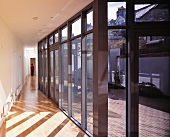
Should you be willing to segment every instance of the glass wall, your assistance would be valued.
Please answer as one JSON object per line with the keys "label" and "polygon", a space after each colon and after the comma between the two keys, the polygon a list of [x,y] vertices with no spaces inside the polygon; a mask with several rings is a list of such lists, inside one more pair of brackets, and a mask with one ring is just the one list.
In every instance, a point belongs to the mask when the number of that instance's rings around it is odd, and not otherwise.
{"label": "glass wall", "polygon": [[81,122],[81,99],[82,93],[81,95],[82,90],[81,79],[81,40],[82,39],[78,38],[74,40],[73,39],[72,44],[71,56],[72,58],[72,115],[74,119],[75,117],[75,121],[76,119],[80,124]]}
{"label": "glass wall", "polygon": [[64,110],[68,113],[68,47],[67,43],[65,43],[61,45],[61,58],[62,72],[62,76],[61,74],[62,78],[62,102],[61,100],[62,104],[61,105]]}
{"label": "glass wall", "polygon": [[38,81],[40,90],[46,95],[48,95],[48,64],[47,49],[47,42],[45,38],[43,41],[39,43],[38,52],[38,65],[40,69],[41,67],[41,71],[39,70],[38,74],[39,78],[38,76]]}
{"label": "glass wall", "polygon": [[[69,117],[74,119],[75,123],[77,123],[83,130],[87,130],[93,134],[93,32],[92,34],[93,28],[93,13],[92,7],[83,12],[87,15],[84,18],[80,12],[74,19],[70,20],[67,24],[63,24],[63,26],[50,34],[49,33],[48,40],[48,45],[45,46],[47,50],[43,53],[41,53],[41,49],[39,54],[41,57],[39,63],[45,62],[45,66],[45,70],[42,71],[40,70],[41,75],[38,75],[42,78],[45,73],[45,79],[43,78],[45,82],[45,92],[48,93],[47,90],[49,85],[49,90],[50,97]],[[48,86],[47,75],[48,70],[46,67],[49,67],[50,71],[49,72],[49,84]],[[47,54],[49,50],[49,62],[50,63],[46,62],[48,59]],[[84,22],[81,22],[83,18]],[[82,66],[86,66],[82,69]],[[83,50],[82,47],[82,42],[83,44]],[[81,63],[83,59],[83,64]],[[82,30],[82,26],[84,27]],[[43,58],[45,59],[43,62]],[[43,75],[42,73],[45,71]]]}
{"label": "glass wall", "polygon": [[59,51],[57,50],[55,50],[55,79],[54,77],[55,81],[55,101],[58,102],[59,100]]}
{"label": "glass wall", "polygon": [[41,65],[42,69],[41,76],[41,88],[43,92],[44,90],[44,59],[45,61],[44,56],[44,49],[41,53]]}
{"label": "glass wall", "polygon": [[48,94],[48,60],[47,51],[46,49],[44,53],[46,54],[44,54],[45,64],[44,69],[45,69],[44,73],[45,71],[45,77],[44,75],[45,79],[45,86],[44,84],[45,88],[44,90],[46,91],[44,91],[47,96]]}
{"label": "glass wall", "polygon": [[54,51],[51,51],[50,54],[50,97],[53,98],[54,98]]}
{"label": "glass wall", "polygon": [[147,136],[169,136],[170,134],[170,120],[169,122],[170,114],[170,108],[169,106],[170,102],[169,98],[170,94],[170,84],[169,86],[170,76],[170,36],[142,36],[140,37],[139,38],[139,135],[140,137]]}
{"label": "glass wall", "polygon": [[[170,55],[170,50],[169,45],[170,41],[169,34],[170,27],[169,22],[169,4],[162,4],[166,0],[158,0],[159,4],[153,4],[153,0],[118,1],[114,1],[108,0],[107,5],[101,5],[101,3],[95,1],[84,9],[68,20],[53,32],[48,35],[48,44],[44,50],[43,40],[39,42],[39,83],[39,87],[43,92],[45,83],[45,89],[50,89],[50,97],[54,100],[61,100],[58,105],[65,113],[69,117],[81,128],[92,136],[98,132],[102,132],[102,126],[93,122],[103,117],[106,118],[107,114],[104,114],[97,108],[92,107],[100,105],[94,101],[98,100],[107,101],[100,96],[99,84],[94,79],[100,80],[93,72],[94,67],[93,64],[100,60],[96,58],[102,50],[102,55],[107,52],[104,47],[96,42],[93,43],[93,38],[97,40],[96,32],[100,32],[100,28],[93,24],[105,26],[98,15],[99,9],[99,5],[103,14],[107,14],[108,36],[108,45],[103,45],[108,47],[108,71],[106,66],[105,72],[101,72],[105,79],[108,74],[108,137],[116,136],[120,137],[125,136],[170,136],[170,126],[169,119],[170,115],[169,104],[170,89],[169,85]],[[49,85],[47,84],[46,77],[49,76]],[[154,35],[145,35],[152,31]],[[47,52],[48,54],[49,62],[44,64],[47,60]],[[100,85],[106,89],[106,83]],[[45,66],[49,67],[50,71],[44,69]],[[96,73],[101,71],[98,67]],[[92,111],[97,112],[96,116]],[[93,18],[97,18],[94,23]],[[107,13],[105,13],[106,7],[107,6]],[[99,96],[93,97],[94,94]],[[104,56],[103,62],[106,60]],[[44,72],[48,72],[48,76]],[[99,124],[101,121],[97,121]]]}
{"label": "glass wall", "polygon": [[[86,96],[85,97],[86,102],[85,102],[87,120],[87,130],[91,132],[92,134],[93,130],[93,34],[90,34],[86,35],[82,41],[83,41],[82,50],[83,54],[82,55],[83,64],[82,64],[84,68],[83,73],[82,71],[83,75],[82,73],[84,80],[83,78],[82,83],[85,83],[85,89],[84,91]],[[83,52],[84,51],[86,52]]]}
{"label": "glass wall", "polygon": [[126,136],[126,58],[125,54],[126,50],[126,30],[124,29],[111,29],[113,30],[108,30],[108,51],[109,49],[108,56],[108,82],[109,83],[108,86],[109,89],[108,94],[108,133],[110,137],[113,136]]}
{"label": "glass wall", "polygon": [[126,94],[127,96],[126,79],[127,64],[126,53],[127,49],[126,32],[125,25],[126,27],[126,2],[108,2],[108,26],[110,26],[110,28],[108,31],[108,136],[110,137],[114,136],[118,136],[125,137],[126,135]]}

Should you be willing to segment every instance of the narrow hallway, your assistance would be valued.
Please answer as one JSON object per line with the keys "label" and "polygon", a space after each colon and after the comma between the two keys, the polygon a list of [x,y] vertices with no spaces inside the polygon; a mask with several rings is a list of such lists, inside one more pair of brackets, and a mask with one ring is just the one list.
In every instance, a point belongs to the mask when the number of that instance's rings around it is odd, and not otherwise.
{"label": "narrow hallway", "polygon": [[26,137],[24,136],[31,137],[82,137],[86,137],[87,135],[78,127],[61,112],[59,108],[51,101],[39,91],[37,89],[37,78],[38,77],[34,76],[33,77],[29,76],[24,86],[21,91],[20,95],[13,106],[12,106],[11,110],[8,114],[6,120],[0,129],[0,137]]}

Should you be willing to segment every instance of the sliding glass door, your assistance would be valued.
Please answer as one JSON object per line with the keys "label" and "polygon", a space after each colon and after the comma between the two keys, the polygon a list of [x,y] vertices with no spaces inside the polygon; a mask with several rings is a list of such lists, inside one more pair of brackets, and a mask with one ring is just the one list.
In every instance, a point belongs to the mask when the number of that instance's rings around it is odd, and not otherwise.
{"label": "sliding glass door", "polygon": [[169,122],[170,114],[170,110],[169,106],[170,102],[169,98],[170,94],[170,84],[169,86],[170,76],[170,36],[166,36],[158,35],[157,36],[151,35],[146,35],[144,36],[139,36],[138,38],[139,52],[139,66],[138,71],[139,85],[139,120],[139,135],[140,137],[147,136],[169,136],[170,130],[170,120]]}

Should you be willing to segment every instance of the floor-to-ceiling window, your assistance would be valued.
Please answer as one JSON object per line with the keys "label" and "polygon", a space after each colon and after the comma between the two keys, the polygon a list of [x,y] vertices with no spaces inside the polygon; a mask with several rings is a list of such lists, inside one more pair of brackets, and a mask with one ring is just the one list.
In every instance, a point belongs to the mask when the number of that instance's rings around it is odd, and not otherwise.
{"label": "floor-to-ceiling window", "polygon": [[[66,112],[67,114],[68,112],[68,46],[67,41],[61,45],[61,67],[62,79],[61,77],[62,85],[62,89],[61,104],[62,110],[63,108]],[[67,26],[63,28],[61,32],[61,40],[62,42],[66,40],[67,40],[68,36]]]}
{"label": "floor-to-ceiling window", "polygon": [[[71,48],[72,70],[71,76],[72,76],[71,80],[72,84],[72,115],[74,119],[81,123],[81,108],[82,104],[81,102],[82,92],[81,69],[81,38],[77,38],[71,41]],[[72,37],[73,35],[75,36],[80,34],[81,32],[81,19],[78,20],[72,24]]]}
{"label": "floor-to-ceiling window", "polygon": [[53,98],[54,98],[54,51],[50,51],[50,97]]}
{"label": "floor-to-ceiling window", "polygon": [[[59,105],[59,106],[68,116],[73,118],[76,123],[85,130],[90,131],[87,133],[93,134],[93,11],[91,7],[84,11],[74,18],[68,23],[64,25],[56,31],[48,36],[48,41],[47,45],[50,49],[44,52],[45,59],[46,61],[46,55],[48,55],[49,63],[48,61],[49,73],[49,97],[55,102]],[[47,54],[49,50],[49,55]],[[42,63],[42,58],[40,60]],[[45,61],[45,66],[47,64]]]}
{"label": "floor-to-ceiling window", "polygon": [[[105,55],[100,44],[99,50],[96,48],[97,44],[95,43],[97,39],[95,35],[97,31],[102,35],[100,24],[97,29],[93,24],[93,15],[97,15],[95,8],[91,6],[80,12],[67,21],[48,36],[48,45],[50,48],[48,57],[51,64],[49,64],[50,72],[49,83],[53,83],[54,89],[49,88],[51,94],[57,100],[59,100],[59,106],[63,112],[85,131],[88,131],[89,135],[96,134],[94,131],[100,130],[102,134],[102,126],[96,124],[103,117],[107,117],[103,112],[95,113],[96,95],[99,99],[96,101],[107,102],[103,95],[105,91],[102,92],[103,87],[106,87],[106,82],[101,82],[107,74],[108,78],[108,125],[108,137],[117,136],[121,137],[126,136],[166,136],[170,135],[169,126],[170,128],[169,115],[169,74],[169,38],[170,34],[169,30],[169,5],[165,4],[154,4],[152,0],[147,0],[121,1],[108,0],[107,5],[107,19],[108,44],[102,46],[108,46],[108,68],[101,69],[103,66],[97,68],[98,73],[95,73],[95,62],[101,62],[105,65],[105,60],[99,55]],[[42,62],[46,56],[46,52],[41,52],[41,45],[39,51],[39,56],[40,60],[39,67],[42,67]],[[39,72],[39,80],[42,80],[43,72]],[[94,79],[96,80],[99,88],[98,89],[94,83]],[[98,74],[102,73],[98,78],[93,74]],[[100,11],[103,10],[101,5]],[[101,92],[95,91],[97,90],[101,90]],[[143,4],[146,3],[152,3],[152,4]]]}
{"label": "floor-to-ceiling window", "polygon": [[48,56],[47,43],[47,39],[45,39],[44,42],[45,49],[44,52],[44,81],[45,83],[44,88],[44,92],[47,96],[48,94]]}
{"label": "floor-to-ceiling window", "polygon": [[170,36],[154,36],[148,35],[150,36],[139,36],[139,135],[140,137],[147,136],[169,136],[170,134],[170,124],[169,120],[170,116],[170,110],[169,106],[170,102],[169,98],[170,94],[170,87],[169,83],[170,79],[170,63],[169,65],[170,59],[169,51],[170,49]]}
{"label": "floor-to-ceiling window", "polygon": [[58,104],[59,100],[59,50],[57,50],[59,49],[55,50],[55,78],[54,76],[55,84],[55,100]]}
{"label": "floor-to-ceiling window", "polygon": [[126,27],[126,2],[108,2],[108,25],[111,29],[108,29],[108,136],[112,137],[113,136],[126,136],[126,97],[127,91],[126,80],[127,74],[126,76],[127,71],[126,54],[127,47],[126,32],[125,25]]}
{"label": "floor-to-ceiling window", "polygon": [[83,58],[83,73],[85,73],[81,75],[84,75],[83,83],[86,85],[84,85],[85,87],[85,100],[86,100],[85,104],[86,110],[87,126],[87,130],[91,132],[92,134],[93,128],[93,34],[89,34],[85,36],[83,40],[82,51],[87,51],[85,52],[84,52],[83,56],[82,60]]}
{"label": "floor-to-ceiling window", "polygon": [[[169,4],[163,3],[165,4],[158,4],[156,3],[150,4],[147,3],[143,4],[138,3],[134,5],[135,10],[134,19],[135,23],[141,23],[141,29],[136,34],[136,41],[138,53],[138,67],[138,84],[139,88],[138,93],[138,108],[137,107],[138,115],[138,132],[140,137],[147,136],[170,136],[170,120],[169,122],[170,115],[170,111],[169,106],[170,102],[169,98],[170,94],[170,87],[169,83],[170,79],[170,63],[169,65],[170,59],[170,32],[166,32],[164,25],[157,26],[156,24],[161,24],[161,22],[165,22],[170,20],[170,8]],[[144,25],[142,25],[147,23],[151,23],[154,28],[152,31]]]}

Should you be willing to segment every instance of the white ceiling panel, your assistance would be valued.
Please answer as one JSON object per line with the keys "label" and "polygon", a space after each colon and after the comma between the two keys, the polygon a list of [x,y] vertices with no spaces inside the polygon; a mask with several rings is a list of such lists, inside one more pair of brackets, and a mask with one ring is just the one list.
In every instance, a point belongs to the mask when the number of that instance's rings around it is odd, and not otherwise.
{"label": "white ceiling panel", "polygon": [[[24,45],[34,45],[41,39],[47,35],[52,31],[63,23],[87,5],[93,1],[94,0],[0,0],[0,15],[1,17],[7,24],[16,36],[22,41]],[[37,18],[36,20],[32,18]]]}

